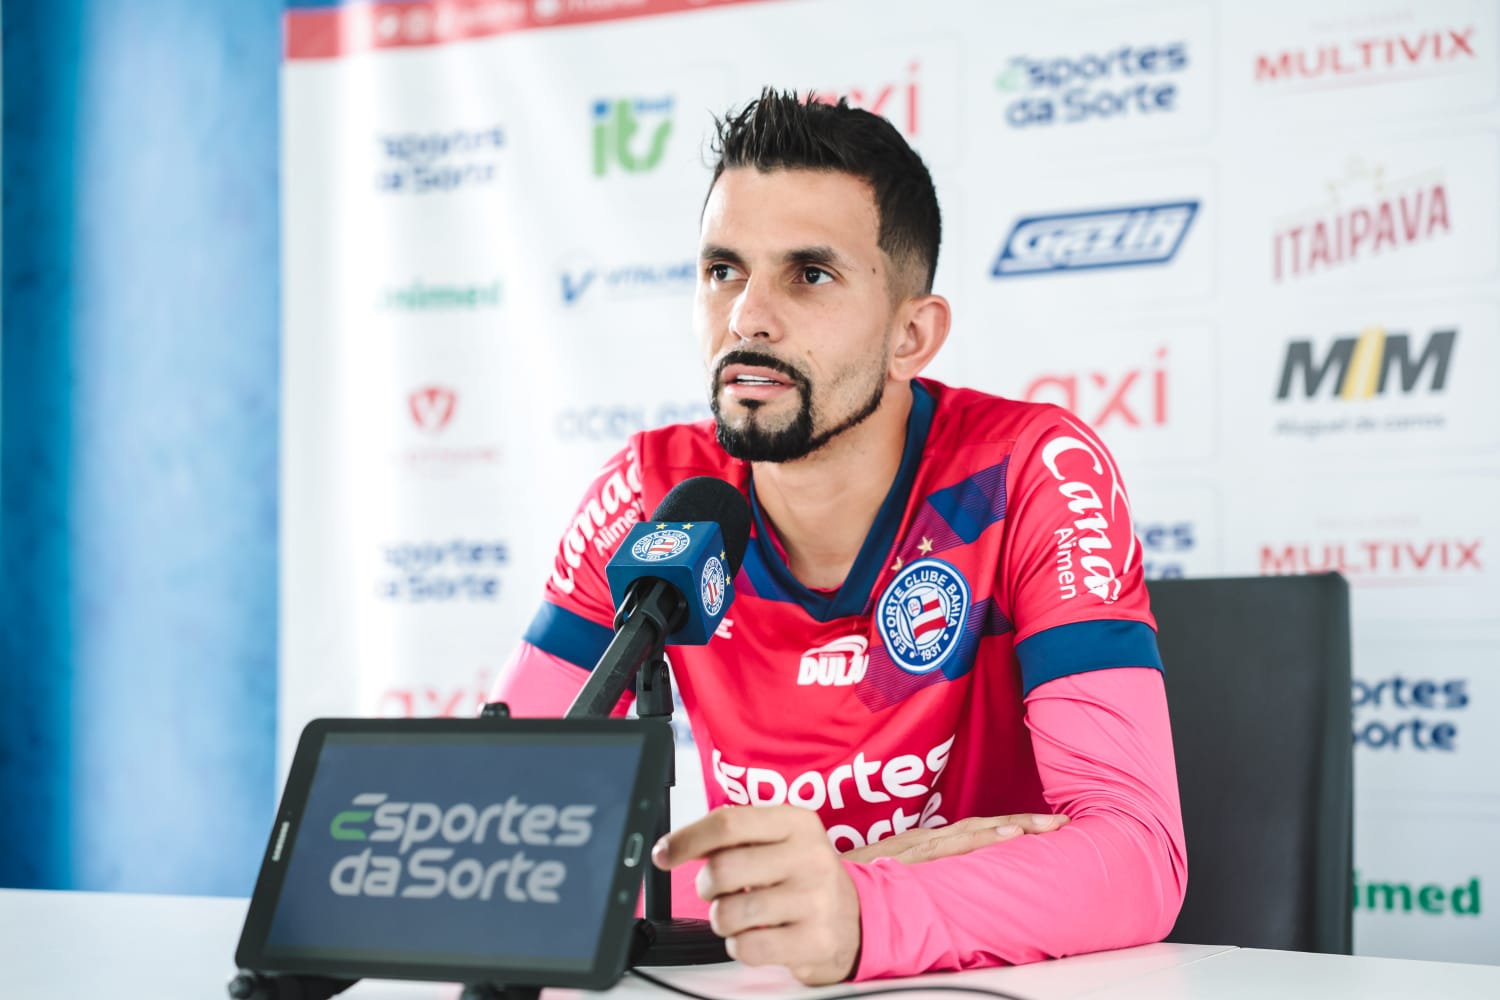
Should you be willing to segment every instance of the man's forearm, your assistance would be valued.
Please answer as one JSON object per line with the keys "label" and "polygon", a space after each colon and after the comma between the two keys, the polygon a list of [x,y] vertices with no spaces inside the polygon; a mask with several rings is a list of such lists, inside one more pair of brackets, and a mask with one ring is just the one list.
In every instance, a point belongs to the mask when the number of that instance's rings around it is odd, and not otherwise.
{"label": "man's forearm", "polygon": [[1039,688],[1028,701],[1028,717],[1043,785],[1050,807],[1073,818],[1067,827],[1049,834],[1021,837],[963,855],[912,866],[887,859],[848,866],[860,897],[863,944],[857,979],[1016,963],[1158,941],[1174,923],[1186,885],[1186,865],[1169,728],[1159,672],[1125,667],[1059,679]]}

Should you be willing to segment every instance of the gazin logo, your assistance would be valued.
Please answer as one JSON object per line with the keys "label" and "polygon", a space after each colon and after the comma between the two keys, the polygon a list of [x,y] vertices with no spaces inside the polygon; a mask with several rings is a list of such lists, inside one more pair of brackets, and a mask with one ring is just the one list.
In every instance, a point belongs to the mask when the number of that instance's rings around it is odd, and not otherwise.
{"label": "gazin logo", "polygon": [[[595,176],[604,176],[612,164],[628,173],[641,173],[655,168],[661,161],[673,124],[671,117],[675,102],[671,96],[654,99],[599,99],[593,105],[593,171]],[[643,118],[658,118],[656,127],[645,136],[643,153],[638,151],[637,133],[641,131]]]}

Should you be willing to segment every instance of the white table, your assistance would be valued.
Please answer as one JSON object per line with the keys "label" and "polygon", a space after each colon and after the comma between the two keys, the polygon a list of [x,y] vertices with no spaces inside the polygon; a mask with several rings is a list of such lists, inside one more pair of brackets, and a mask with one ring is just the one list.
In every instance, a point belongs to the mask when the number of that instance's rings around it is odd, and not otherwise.
{"label": "white table", "polygon": [[[247,904],[239,899],[0,890],[0,997],[11,1000],[220,1000],[234,970],[232,958]],[[865,991],[894,983],[982,986],[1037,1000],[1091,997],[1124,1000],[1177,1000],[1181,998],[1350,1000],[1443,998],[1447,1000],[1497,1000],[1500,996],[1500,967],[1280,952],[1213,946],[1159,944],[1021,966],[853,986]],[[685,987],[730,1000],[813,1000],[851,987],[804,988],[782,969],[724,965],[651,971]],[[350,1000],[454,1000],[460,991],[456,986],[368,980],[339,995]],[[670,994],[628,975],[607,1000],[665,1000]],[[547,990],[547,1000],[581,1000],[581,991]],[[931,993],[928,1000],[954,1000],[954,995]],[[903,994],[903,1000],[921,1000],[924,994]]]}

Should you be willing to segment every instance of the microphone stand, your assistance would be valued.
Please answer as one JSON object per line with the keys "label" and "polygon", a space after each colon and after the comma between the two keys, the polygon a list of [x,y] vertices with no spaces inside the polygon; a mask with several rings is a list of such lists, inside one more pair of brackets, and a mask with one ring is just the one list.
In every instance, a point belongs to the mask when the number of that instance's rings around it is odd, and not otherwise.
{"label": "microphone stand", "polygon": [[[673,694],[664,651],[666,637],[678,628],[685,613],[681,595],[663,580],[643,580],[647,587],[630,592],[615,615],[615,636],[566,713],[565,718],[606,718],[617,704],[633,676],[636,686],[636,713],[641,719],[657,719],[669,727],[673,714]],[[729,960],[723,939],[713,933],[707,920],[672,917],[671,872],[662,871],[648,860],[644,871],[644,918],[636,920],[629,956],[630,966],[710,964]],[[657,840],[671,830],[670,797],[675,781],[675,757],[674,753],[660,801],[655,832]]]}
{"label": "microphone stand", "polygon": [[[672,916],[672,874],[647,861],[644,887],[644,918],[636,921],[629,959],[630,966],[710,964],[729,961],[724,940],[713,933],[707,920]],[[673,715],[673,697],[668,667],[662,650],[659,646],[637,674],[636,712],[641,719],[660,719],[669,726]],[[670,802],[676,767],[674,754],[668,763],[666,783],[658,812],[654,842],[671,830]]]}

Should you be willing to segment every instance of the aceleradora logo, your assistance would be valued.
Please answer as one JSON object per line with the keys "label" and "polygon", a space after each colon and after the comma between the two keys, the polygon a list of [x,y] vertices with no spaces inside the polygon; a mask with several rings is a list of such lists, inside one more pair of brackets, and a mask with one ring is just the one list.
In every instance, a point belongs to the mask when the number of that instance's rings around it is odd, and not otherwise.
{"label": "aceleradora logo", "polygon": [[[491,900],[498,889],[511,902],[557,903],[568,871],[562,861],[529,859],[522,850],[487,864],[473,857],[454,858],[462,847],[491,843],[574,848],[587,845],[594,834],[590,819],[598,807],[578,804],[563,806],[524,803],[512,796],[504,802],[482,806],[461,802],[444,808],[432,802],[393,802],[386,793],[363,793],[351,800],[354,807],[336,814],[329,827],[334,841],[363,841],[394,845],[394,853],[378,854],[374,846],[336,861],[329,873],[329,886],[336,895],[426,899],[439,898]],[[421,846],[437,838],[447,846]]]}

